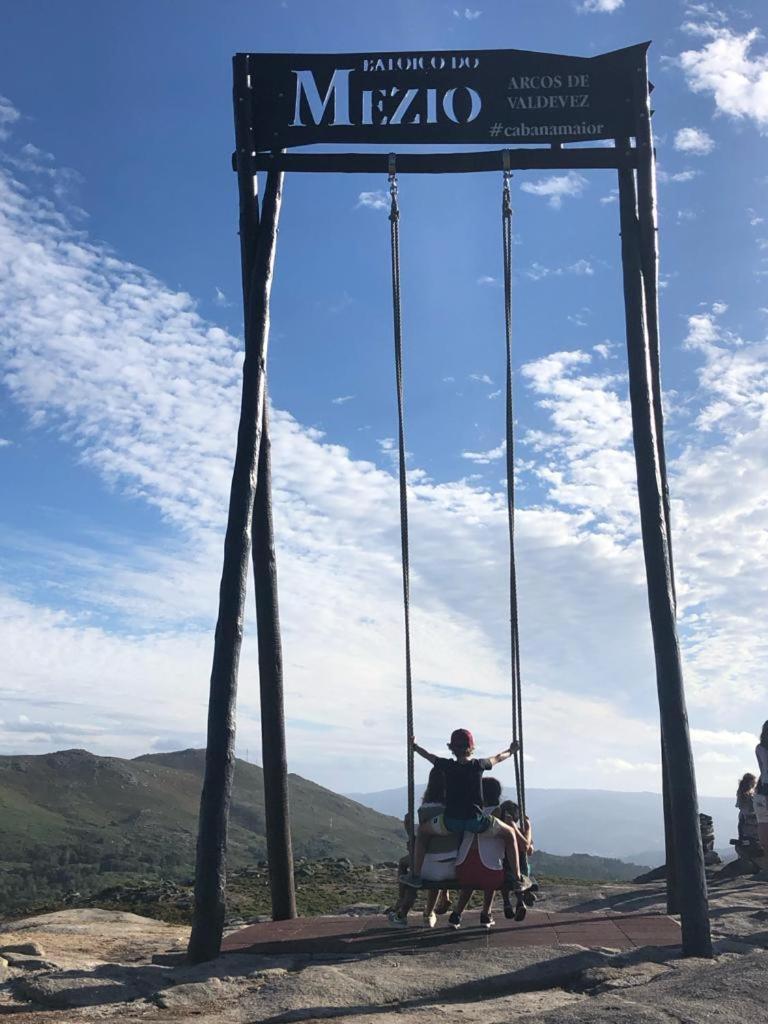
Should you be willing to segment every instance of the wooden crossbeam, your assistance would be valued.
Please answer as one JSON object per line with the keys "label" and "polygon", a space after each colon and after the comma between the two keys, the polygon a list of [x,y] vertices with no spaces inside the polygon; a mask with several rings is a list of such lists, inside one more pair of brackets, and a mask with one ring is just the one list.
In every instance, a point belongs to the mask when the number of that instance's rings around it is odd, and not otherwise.
{"label": "wooden crossbeam", "polygon": [[[501,171],[504,167],[504,154],[509,153],[509,167],[514,170],[631,169],[637,167],[637,151],[632,147],[579,147],[569,148],[555,146],[549,147],[440,153],[403,153],[395,155],[397,173],[464,173],[488,171]],[[365,173],[388,174],[389,166],[389,153],[333,153],[257,152],[250,157],[252,169],[263,171],[277,170],[290,172]]]}

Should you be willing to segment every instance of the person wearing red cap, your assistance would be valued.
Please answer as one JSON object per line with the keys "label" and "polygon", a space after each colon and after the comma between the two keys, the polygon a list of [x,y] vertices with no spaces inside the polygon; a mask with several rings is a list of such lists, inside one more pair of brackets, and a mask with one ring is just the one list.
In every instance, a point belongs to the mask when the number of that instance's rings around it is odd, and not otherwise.
{"label": "person wearing red cap", "polygon": [[508,748],[490,758],[474,758],[474,739],[469,729],[457,729],[452,732],[448,746],[454,758],[442,758],[420,747],[412,737],[413,750],[444,772],[446,783],[446,798],[444,814],[419,826],[414,853],[413,873],[402,881],[415,888],[421,885],[420,873],[425,853],[427,836],[434,835],[471,832],[479,834],[489,831],[504,838],[506,854],[510,867],[519,882],[512,888],[524,889],[528,880],[521,876],[518,848],[519,833],[516,827],[484,813],[482,790],[482,774],[518,752],[519,746],[514,740]]}

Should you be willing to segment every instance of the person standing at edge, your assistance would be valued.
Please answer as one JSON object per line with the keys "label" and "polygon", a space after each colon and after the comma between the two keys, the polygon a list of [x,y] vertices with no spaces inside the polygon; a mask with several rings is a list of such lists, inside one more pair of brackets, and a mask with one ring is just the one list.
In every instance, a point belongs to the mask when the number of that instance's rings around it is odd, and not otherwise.
{"label": "person standing at edge", "polygon": [[759,773],[753,802],[755,814],[757,821],[758,838],[763,851],[764,858],[768,859],[768,720],[763,725],[759,741],[755,752],[759,767]]}

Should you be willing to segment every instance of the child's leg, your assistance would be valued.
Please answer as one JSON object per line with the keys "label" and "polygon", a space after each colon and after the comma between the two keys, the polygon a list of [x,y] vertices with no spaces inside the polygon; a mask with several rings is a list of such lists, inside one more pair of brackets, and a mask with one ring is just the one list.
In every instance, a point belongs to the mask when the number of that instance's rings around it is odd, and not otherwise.
{"label": "child's leg", "polygon": [[519,851],[518,846],[519,831],[513,826],[508,825],[498,819],[493,818],[493,826],[494,833],[503,837],[505,846],[505,851],[511,872],[518,881],[521,877]]}
{"label": "child's leg", "polygon": [[492,908],[495,894],[495,890],[489,889],[484,891],[483,905],[482,908],[482,913],[490,916]]}
{"label": "child's leg", "polygon": [[449,890],[440,890],[439,897],[435,907],[435,912],[439,915],[447,913],[452,907]]}
{"label": "child's leg", "polygon": [[441,890],[428,890],[425,903],[424,915],[429,916],[435,909],[438,898],[441,894]]}
{"label": "child's leg", "polygon": [[[400,859],[398,866],[398,877],[408,873],[410,866],[410,857],[407,855]],[[411,890],[400,882],[398,884],[398,905],[402,902],[406,894]]]}
{"label": "child's leg", "polygon": [[415,839],[413,863],[412,871],[415,876],[420,876],[427,849],[427,843],[430,836],[441,834],[428,821],[420,824],[416,833]]}
{"label": "child's leg", "polygon": [[459,893],[459,895],[454,913],[459,916],[463,913],[473,894],[473,888],[462,888]]}
{"label": "child's leg", "polygon": [[404,887],[405,891],[396,908],[396,912],[399,916],[404,918],[412,908],[418,896],[418,891],[412,888]]}

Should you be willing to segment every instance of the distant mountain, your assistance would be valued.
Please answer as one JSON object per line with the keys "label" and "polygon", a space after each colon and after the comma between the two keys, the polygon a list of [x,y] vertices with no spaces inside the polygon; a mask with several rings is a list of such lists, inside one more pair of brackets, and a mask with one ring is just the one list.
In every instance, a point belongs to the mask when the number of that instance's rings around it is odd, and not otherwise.
{"label": "distant mountain", "polygon": [[[159,874],[175,877],[187,877],[193,872],[198,813],[204,763],[204,750],[147,755],[131,760],[96,756],[84,750],[68,750],[44,755],[0,757],[0,909],[23,887],[33,894],[91,885],[100,874],[105,885],[110,875]],[[345,856],[356,862],[375,862],[400,857],[404,843],[401,823],[292,774],[289,782],[295,855],[316,858]],[[266,857],[262,768],[237,760],[230,823],[229,864],[235,869]]]}
{"label": "distant mountain", "polygon": [[648,865],[644,863],[629,863],[621,859],[595,856],[587,854],[572,854],[568,856],[553,855],[537,849],[532,855],[530,865],[531,871],[539,879],[573,879],[593,881],[629,881],[648,870]]}
{"label": "distant mountain", "polygon": [[[536,847],[551,854],[566,855],[576,852],[654,865],[664,862],[664,841],[663,816],[661,796],[653,793],[566,789],[556,790],[533,788],[526,791],[527,809],[532,820]],[[713,816],[717,849],[727,850],[730,838],[736,835],[737,811],[731,798],[701,796],[700,811]],[[371,793],[348,794],[349,798],[385,814],[401,816],[407,804],[407,789],[403,787]],[[424,787],[418,787],[419,797]]]}

